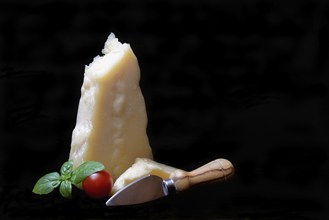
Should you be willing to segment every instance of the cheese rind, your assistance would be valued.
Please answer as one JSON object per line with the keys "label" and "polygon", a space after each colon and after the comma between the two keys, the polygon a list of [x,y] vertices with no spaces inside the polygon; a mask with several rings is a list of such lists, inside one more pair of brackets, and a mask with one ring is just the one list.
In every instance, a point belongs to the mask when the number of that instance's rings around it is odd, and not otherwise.
{"label": "cheese rind", "polygon": [[146,131],[147,123],[147,117],[144,99],[139,85],[140,75],[140,71],[137,59],[132,50],[129,44],[119,42],[112,33],[108,38],[102,51],[104,55],[95,57],[93,62],[85,68],[84,80],[81,90],[81,96],[78,109],[76,125],[72,133],[72,138],[70,156],[69,160],[73,160],[75,168],[85,161],[98,161],[104,164],[105,168],[112,176],[115,181],[126,169],[132,165],[137,157],[153,158]]}

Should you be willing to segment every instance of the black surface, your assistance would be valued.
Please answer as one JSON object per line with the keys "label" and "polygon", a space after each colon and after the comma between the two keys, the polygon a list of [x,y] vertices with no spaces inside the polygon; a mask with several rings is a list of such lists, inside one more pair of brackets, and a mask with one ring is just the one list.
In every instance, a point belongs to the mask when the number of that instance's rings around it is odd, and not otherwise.
{"label": "black surface", "polygon": [[[329,125],[328,84],[329,10],[327,1],[263,1],[259,0],[241,1],[126,1],[55,1],[47,0],[39,1],[1,0],[0,5],[0,166],[0,219],[138,219],[326,219],[329,207],[328,150]],[[74,126],[84,68],[101,50],[107,37],[111,31],[123,42],[129,42],[139,60],[142,76],[141,85],[146,102],[149,120],[148,133],[156,160],[180,168],[191,170],[213,159],[221,157],[231,160],[236,168],[236,175],[231,181],[198,187],[187,192],[148,204],[130,207],[106,208],[103,201],[92,201],[76,190],[72,200],[61,199],[56,192],[42,197],[32,194],[31,190],[36,180],[45,173],[57,170],[68,157],[71,133]]]}

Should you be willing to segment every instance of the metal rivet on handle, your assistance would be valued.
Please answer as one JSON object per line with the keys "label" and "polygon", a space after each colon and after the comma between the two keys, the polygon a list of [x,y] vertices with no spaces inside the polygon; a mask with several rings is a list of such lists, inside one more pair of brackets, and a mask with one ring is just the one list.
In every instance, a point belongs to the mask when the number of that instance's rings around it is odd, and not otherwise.
{"label": "metal rivet on handle", "polygon": [[173,193],[177,192],[176,191],[174,181],[171,179],[166,179],[168,180],[163,180],[162,185],[163,185],[163,189],[166,195]]}

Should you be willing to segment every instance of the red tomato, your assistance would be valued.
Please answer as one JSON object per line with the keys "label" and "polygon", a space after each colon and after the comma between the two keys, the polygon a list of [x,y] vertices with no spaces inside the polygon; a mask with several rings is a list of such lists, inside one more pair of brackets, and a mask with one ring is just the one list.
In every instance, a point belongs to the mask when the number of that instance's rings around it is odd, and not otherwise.
{"label": "red tomato", "polygon": [[97,172],[87,177],[83,182],[83,189],[88,196],[95,199],[98,199],[107,197],[111,191],[113,186],[113,180],[110,174],[103,170],[98,172]]}

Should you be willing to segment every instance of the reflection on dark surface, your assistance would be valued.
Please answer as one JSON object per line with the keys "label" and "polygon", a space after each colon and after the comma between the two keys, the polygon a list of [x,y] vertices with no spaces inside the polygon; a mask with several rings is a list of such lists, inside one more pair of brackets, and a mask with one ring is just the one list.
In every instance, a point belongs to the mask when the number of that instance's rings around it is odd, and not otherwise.
{"label": "reflection on dark surface", "polygon": [[[1,219],[43,219],[47,218],[72,219],[148,218],[163,219],[323,219],[328,209],[328,137],[329,131],[328,80],[328,3],[324,1],[231,1],[138,1],[129,0],[117,1],[7,1],[0,2],[0,189]],[[34,183],[41,175],[58,169],[68,156],[72,130],[74,126],[84,68],[100,52],[109,32],[114,32],[121,41],[130,43],[139,61],[142,75],[141,86],[146,102],[149,120],[148,129],[149,138],[157,161],[188,170],[192,170],[209,161],[220,157],[229,159],[237,167],[235,177],[228,182],[201,186],[180,194],[154,202],[137,206],[108,208],[103,201],[91,201],[76,189],[73,200],[64,200],[56,193],[41,197],[30,193]]]}

